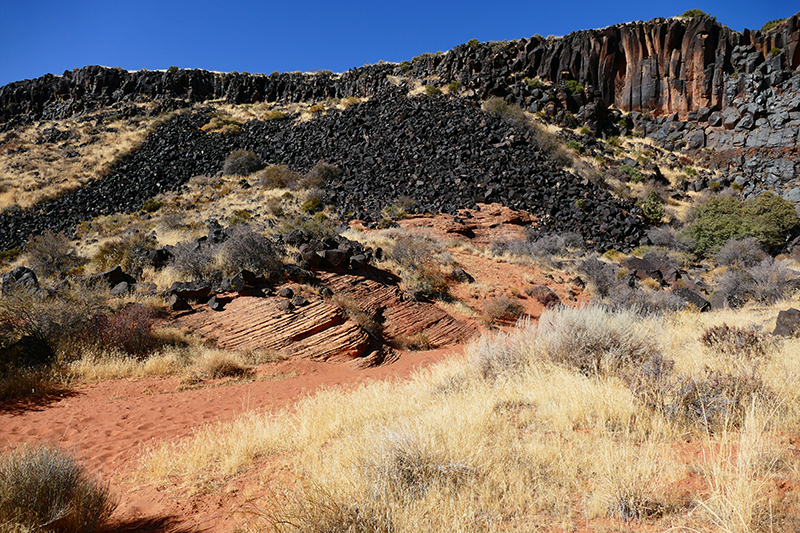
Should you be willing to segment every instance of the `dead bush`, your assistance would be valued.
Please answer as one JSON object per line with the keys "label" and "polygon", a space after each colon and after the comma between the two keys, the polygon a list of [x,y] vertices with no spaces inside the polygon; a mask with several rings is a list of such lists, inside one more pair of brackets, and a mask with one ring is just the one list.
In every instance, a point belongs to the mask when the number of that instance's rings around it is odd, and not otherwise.
{"label": "dead bush", "polygon": [[714,257],[717,262],[723,265],[740,265],[746,267],[752,267],[757,265],[767,258],[767,255],[759,241],[752,237],[736,238],[729,239],[719,250]]}
{"label": "dead bush", "polygon": [[707,370],[704,378],[683,377],[675,381],[663,393],[663,410],[666,416],[676,422],[691,426],[699,425],[706,431],[714,432],[731,426],[738,427],[742,425],[746,410],[753,401],[767,402],[774,396],[753,367],[752,372],[740,371],[733,373],[719,371]]}
{"label": "dead bush", "polygon": [[280,273],[283,265],[280,251],[269,238],[256,232],[249,226],[240,224],[228,230],[228,237],[219,247],[220,264],[224,275],[228,276],[242,270],[248,270],[259,276],[274,277]]}
{"label": "dead bush", "polygon": [[772,257],[768,257],[756,265],[748,268],[738,265],[733,265],[717,279],[715,293],[721,295],[730,307],[737,308],[752,300],[762,304],[772,304],[789,296],[796,288],[794,281],[797,277],[798,273],[786,267],[783,263],[776,261]]}
{"label": "dead bush", "polygon": [[73,266],[82,265],[87,261],[75,254],[68,238],[63,233],[55,233],[49,230],[40,235],[31,237],[25,246],[26,259],[31,268],[41,277],[46,278],[62,272]]}
{"label": "dead bush", "polygon": [[4,531],[45,531],[57,533],[93,532],[99,531],[116,506],[107,486],[88,475],[73,456],[54,446],[42,444],[30,447],[23,446],[0,456],[0,527]]}
{"label": "dead bush", "polygon": [[175,271],[181,276],[186,277],[194,281],[208,280],[217,270],[214,252],[210,245],[196,241],[177,243],[172,252],[173,256],[171,259],[170,264]]}
{"label": "dead bush", "polygon": [[260,157],[254,152],[240,149],[233,152],[225,159],[223,166],[223,173],[227,175],[234,175],[247,176],[257,171],[262,168],[263,164]]}
{"label": "dead bush", "polygon": [[151,353],[161,345],[160,341],[153,333],[153,328],[158,314],[150,307],[135,303],[129,303],[115,314],[99,314],[95,316],[82,335],[88,343],[104,350],[115,350],[136,356],[143,357]]}
{"label": "dead bush", "polygon": [[301,181],[302,177],[299,173],[293,171],[286,165],[271,165],[257,174],[259,181],[259,186],[266,189],[285,188],[293,188]]}
{"label": "dead bush", "polygon": [[775,339],[752,327],[744,328],[723,324],[719,326],[713,326],[704,330],[700,338],[702,344],[724,355],[743,356],[751,359],[768,355],[776,348]]}

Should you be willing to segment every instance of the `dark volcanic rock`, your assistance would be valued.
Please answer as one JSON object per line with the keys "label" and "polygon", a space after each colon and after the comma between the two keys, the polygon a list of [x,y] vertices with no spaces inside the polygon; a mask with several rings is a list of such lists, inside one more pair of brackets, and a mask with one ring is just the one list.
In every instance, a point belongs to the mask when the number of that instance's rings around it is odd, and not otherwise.
{"label": "dark volcanic rock", "polygon": [[800,329],[800,310],[793,308],[787,309],[789,310],[780,311],[776,322],[776,326],[772,334],[774,335],[791,336],[795,335]]}

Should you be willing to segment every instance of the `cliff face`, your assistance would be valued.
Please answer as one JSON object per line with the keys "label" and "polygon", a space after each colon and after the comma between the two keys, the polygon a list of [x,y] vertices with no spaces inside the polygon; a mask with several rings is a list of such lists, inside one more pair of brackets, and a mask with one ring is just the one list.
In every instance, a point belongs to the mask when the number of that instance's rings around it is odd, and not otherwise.
{"label": "cliff face", "polygon": [[747,91],[744,82],[730,84],[731,77],[740,74],[759,75],[762,86],[777,86],[800,66],[800,31],[796,14],[779,27],[765,35],[758,31],[735,32],[708,17],[661,19],[617,25],[602,29],[578,31],[561,38],[534,37],[511,42],[462,45],[442,55],[423,54],[410,65],[381,64],[354,69],[340,75],[291,73],[262,75],[185,70],[173,72],[141,71],[132,73],[121,69],[92,66],[65,72],[62,76],[47,75],[40,78],[12,83],[0,88],[0,124],[20,117],[57,119],[121,102],[175,98],[195,102],[221,98],[233,103],[249,103],[261,101],[310,101],[351,96],[372,96],[389,84],[389,75],[423,78],[434,76],[444,82],[459,81],[462,87],[481,97],[498,96],[517,98],[517,103],[529,105],[524,79],[538,77],[558,84],[574,79],[586,87],[588,95],[625,111],[649,111],[658,114],[678,113],[684,121],[691,112],[706,108],[722,111]]}
{"label": "cliff face", "polygon": [[504,48],[496,44],[493,56],[483,47],[460,46],[444,56],[427,57],[413,70],[416,75],[437,75],[441,78],[457,80],[481,92],[503,96],[514,91],[513,83],[535,76],[558,83],[575,79],[607,104],[613,104],[623,111],[649,111],[659,114],[678,113],[684,120],[690,112],[702,109],[723,110],[744,90],[743,84],[731,93],[726,84],[727,78],[741,74],[762,74],[767,85],[774,86],[788,78],[800,65],[798,15],[794,15],[778,28],[765,35],[758,31],[735,32],[707,16],[688,19],[661,19],[617,25],[598,30],[577,31],[562,38],[545,39],[537,36],[510,43]]}

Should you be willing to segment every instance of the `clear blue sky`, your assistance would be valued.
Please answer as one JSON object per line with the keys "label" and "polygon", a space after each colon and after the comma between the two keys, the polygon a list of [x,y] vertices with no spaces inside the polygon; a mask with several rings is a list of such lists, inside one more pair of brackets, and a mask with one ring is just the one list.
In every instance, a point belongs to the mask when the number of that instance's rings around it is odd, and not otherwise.
{"label": "clear blue sky", "polygon": [[404,0],[389,3],[376,0],[325,2],[317,0],[235,1],[230,2],[151,0],[120,2],[112,0],[1,0],[0,5],[0,85],[93,64],[132,69],[163,69],[172,65],[221,71],[255,72],[332,70],[338,72],[381,60],[402,61],[425,52],[444,51],[475,37],[482,41],[527,38],[535,34],[562,35],[581,29],[598,28],[622,22],[672,16],[691,8],[703,9],[734,30],[757,29],[769,20],[792,16],[800,7],[784,0],[714,0],[653,2],[646,0],[587,1],[579,0],[463,0],[459,2]]}

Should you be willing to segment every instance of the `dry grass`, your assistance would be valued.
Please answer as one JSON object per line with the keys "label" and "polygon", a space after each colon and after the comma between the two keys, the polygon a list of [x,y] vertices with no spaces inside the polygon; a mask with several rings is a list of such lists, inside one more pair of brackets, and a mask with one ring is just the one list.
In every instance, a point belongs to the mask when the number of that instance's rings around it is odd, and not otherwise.
{"label": "dry grass", "polygon": [[[43,121],[16,131],[17,137],[0,146],[0,209],[15,205],[26,208],[35,203],[81,186],[90,180],[107,173],[110,166],[117,158],[133,150],[145,140],[148,127],[156,119],[140,117],[130,120],[124,119],[105,122],[99,127],[90,122],[79,122],[75,120]],[[45,130],[54,126],[60,131],[67,131],[73,134],[70,138],[53,143],[47,142],[37,144],[42,138],[46,138]]]}
{"label": "dry grass", "polygon": [[[797,499],[773,502],[769,489],[783,479],[796,484],[800,465],[794,456],[776,445],[783,435],[798,431],[800,339],[787,339],[762,359],[759,374],[770,395],[749,397],[741,421],[725,420],[712,431],[699,421],[678,419],[644,401],[627,377],[658,353],[674,362],[674,376],[700,378],[706,367],[730,369],[731,364],[749,365],[751,358],[720,354],[703,346],[700,338],[705,328],[724,323],[743,326],[773,322],[777,308],[754,308],[706,314],[684,313],[668,319],[640,319],[616,313],[590,319],[589,331],[614,330],[605,349],[613,355],[599,358],[590,372],[562,354],[573,353],[553,337],[576,335],[554,312],[544,335],[535,325],[523,324],[510,334],[487,336],[471,346],[467,356],[419,373],[408,382],[371,382],[354,390],[328,389],[300,403],[294,410],[269,414],[249,412],[233,423],[207,426],[193,438],[154,448],[142,459],[143,474],[149,478],[192,485],[210,477],[231,476],[262,464],[261,480],[275,491],[262,507],[261,527],[270,525],[279,531],[494,531],[572,528],[598,521],[624,529],[648,528],[699,531],[738,531],[785,530],[800,524]],[[291,471],[293,482],[276,489],[274,473]]]}

